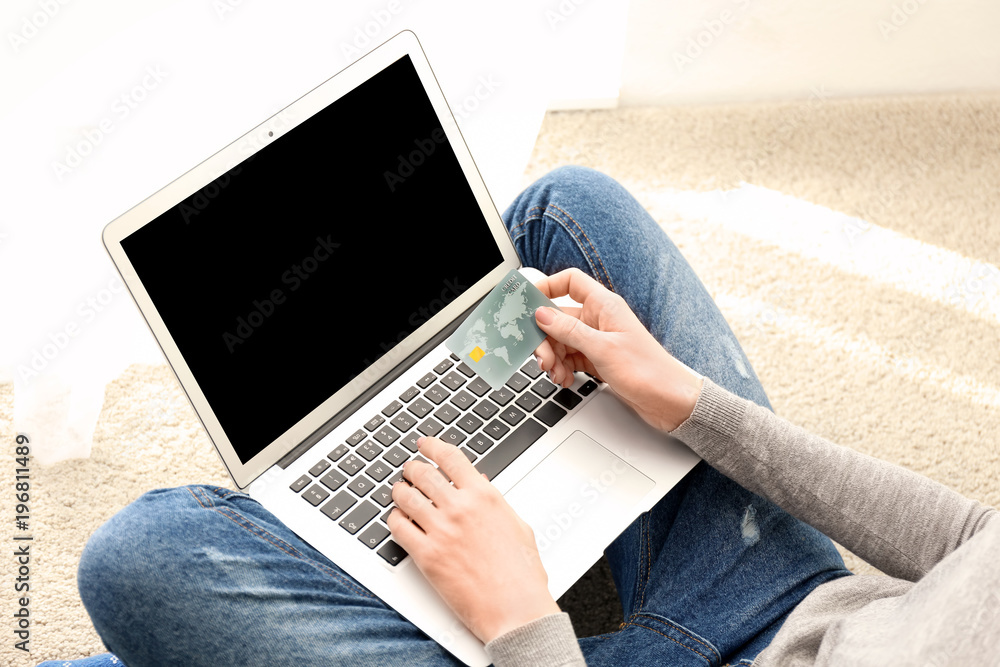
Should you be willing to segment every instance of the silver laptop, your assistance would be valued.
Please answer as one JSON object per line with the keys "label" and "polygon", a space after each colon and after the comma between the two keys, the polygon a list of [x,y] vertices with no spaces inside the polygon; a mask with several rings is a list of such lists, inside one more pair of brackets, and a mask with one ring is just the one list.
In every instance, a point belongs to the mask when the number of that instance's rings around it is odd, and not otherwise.
{"label": "silver laptop", "polygon": [[109,253],[238,488],[246,490],[298,534],[468,665],[489,664],[482,644],[462,626],[389,533],[384,520],[392,506],[390,490],[420,435],[436,435],[458,446],[533,528],[556,599],[596,562],[607,545],[642,512],[649,509],[699,461],[684,445],[647,426],[606,387],[581,373],[569,390],[554,386],[531,360],[500,390],[493,390],[444,346],[444,340],[498,281],[521,263],[414,34],[404,31],[108,224],[102,237]]}

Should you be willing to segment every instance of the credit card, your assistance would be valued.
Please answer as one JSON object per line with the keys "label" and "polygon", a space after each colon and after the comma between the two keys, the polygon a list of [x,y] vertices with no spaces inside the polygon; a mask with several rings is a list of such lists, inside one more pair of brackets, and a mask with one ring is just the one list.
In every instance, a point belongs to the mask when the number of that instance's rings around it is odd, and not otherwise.
{"label": "credit card", "polygon": [[510,272],[485,298],[446,342],[446,347],[472,368],[494,389],[500,389],[525,362],[546,336],[535,323],[534,312],[540,306],[559,308],[516,269]]}

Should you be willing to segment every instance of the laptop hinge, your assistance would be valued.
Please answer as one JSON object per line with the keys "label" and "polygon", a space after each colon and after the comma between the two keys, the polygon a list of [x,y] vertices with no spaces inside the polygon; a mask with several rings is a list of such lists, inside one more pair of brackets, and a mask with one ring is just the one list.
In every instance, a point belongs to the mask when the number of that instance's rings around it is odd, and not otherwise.
{"label": "laptop hinge", "polygon": [[380,380],[337,413],[320,428],[278,461],[276,465],[284,470],[320,440],[360,409],[382,390],[407,370],[422,359],[434,348],[450,336],[479,304],[477,303],[466,311],[396,366]]}

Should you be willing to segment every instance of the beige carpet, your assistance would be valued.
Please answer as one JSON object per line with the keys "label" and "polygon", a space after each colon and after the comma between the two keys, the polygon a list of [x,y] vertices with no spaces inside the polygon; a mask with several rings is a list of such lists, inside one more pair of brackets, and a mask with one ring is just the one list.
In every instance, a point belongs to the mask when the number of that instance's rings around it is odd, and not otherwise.
{"label": "beige carpet", "polygon": [[[988,504],[1000,506],[1000,277],[977,259],[1000,266],[1000,94],[704,108],[653,109],[551,114],[546,121],[524,182],[567,162],[597,167],[622,181],[642,200],[680,246],[722,307],[780,414],[837,442],[912,468]],[[88,535],[115,511],[148,489],[194,482],[227,483],[227,476],[167,367],[133,367],[108,387],[91,457],[33,471],[32,655],[15,652],[7,629],[0,651],[3,665],[32,665],[44,659],[81,657],[103,650],[75,593],[75,563]],[[0,615],[12,619],[14,561],[0,557]],[[12,443],[12,389],[0,385],[0,424],[4,443]],[[717,199],[732,208],[761,206],[760,224],[744,225],[713,206]],[[741,180],[755,185],[727,198],[713,198],[707,191],[737,189]],[[3,521],[5,545],[11,545],[11,522]],[[849,565],[860,572],[868,567],[849,556]],[[3,506],[9,513],[11,495],[5,492]]]}

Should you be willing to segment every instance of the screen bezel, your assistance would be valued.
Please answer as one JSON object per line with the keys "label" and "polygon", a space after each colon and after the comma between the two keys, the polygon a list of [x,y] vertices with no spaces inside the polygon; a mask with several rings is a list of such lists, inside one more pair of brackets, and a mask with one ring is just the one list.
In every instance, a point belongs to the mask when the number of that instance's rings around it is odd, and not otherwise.
{"label": "screen bezel", "polygon": [[[509,270],[521,266],[515,249],[416,37],[411,31],[403,31],[295,101],[108,224],[102,234],[104,245],[129,291],[201,421],[237,487],[244,488],[299,444],[333,421],[338,414],[455,319],[485,296]],[[123,239],[281,137],[391,64],[408,54],[504,259],[501,263],[347,384],[320,404],[246,462],[241,460],[172,337],[123,249]]]}

